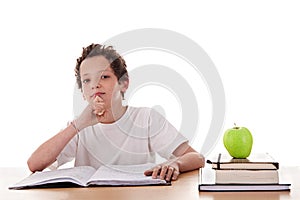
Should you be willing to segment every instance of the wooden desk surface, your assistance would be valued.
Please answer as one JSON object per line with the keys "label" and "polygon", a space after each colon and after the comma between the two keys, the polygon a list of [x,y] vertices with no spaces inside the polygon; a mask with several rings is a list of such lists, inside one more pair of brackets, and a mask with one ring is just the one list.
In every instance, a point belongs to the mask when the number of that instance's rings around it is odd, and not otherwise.
{"label": "wooden desk surface", "polygon": [[8,186],[16,183],[30,174],[28,170],[19,168],[0,168],[0,199],[10,199],[8,200],[20,199],[24,200],[31,199],[29,200],[41,199],[45,200],[50,199],[70,199],[74,200],[81,199],[87,200],[92,199],[107,199],[111,200],[118,199],[116,200],[125,199],[141,199],[145,200],[149,199],[154,200],[166,199],[179,200],[186,199],[191,200],[195,199],[214,200],[230,200],[234,199],[253,200],[253,199],[258,200],[262,199],[275,200],[300,199],[300,167],[284,167],[280,170],[281,180],[291,183],[292,185],[290,192],[215,192],[198,192],[198,170],[182,174],[180,176],[178,180],[173,182],[171,186],[152,186],[130,187],[103,187],[81,188],[68,188],[46,189],[13,190],[8,190]]}

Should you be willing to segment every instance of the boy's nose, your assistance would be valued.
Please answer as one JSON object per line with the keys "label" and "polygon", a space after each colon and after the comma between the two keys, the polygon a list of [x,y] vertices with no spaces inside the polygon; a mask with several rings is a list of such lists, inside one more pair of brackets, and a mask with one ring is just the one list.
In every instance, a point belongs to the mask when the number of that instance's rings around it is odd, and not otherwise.
{"label": "boy's nose", "polygon": [[101,85],[100,80],[101,79],[98,80],[93,83],[92,89],[100,88]]}
{"label": "boy's nose", "polygon": [[100,88],[100,84],[96,84],[91,88],[94,89]]}

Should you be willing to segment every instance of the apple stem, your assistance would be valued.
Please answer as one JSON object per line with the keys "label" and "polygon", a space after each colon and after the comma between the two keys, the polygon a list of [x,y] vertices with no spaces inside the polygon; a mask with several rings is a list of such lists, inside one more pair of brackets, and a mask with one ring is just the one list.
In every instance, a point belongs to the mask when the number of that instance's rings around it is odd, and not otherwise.
{"label": "apple stem", "polygon": [[236,123],[234,123],[234,129],[238,129],[240,128],[236,126]]}

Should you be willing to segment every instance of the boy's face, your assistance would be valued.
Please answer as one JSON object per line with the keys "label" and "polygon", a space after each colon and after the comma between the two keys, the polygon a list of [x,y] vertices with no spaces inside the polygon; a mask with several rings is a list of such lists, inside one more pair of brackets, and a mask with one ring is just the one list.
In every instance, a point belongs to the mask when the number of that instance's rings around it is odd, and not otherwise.
{"label": "boy's face", "polygon": [[104,102],[107,109],[111,108],[111,105],[119,104],[122,99],[121,91],[125,92],[127,88],[124,84],[119,84],[118,80],[110,66],[110,62],[103,56],[96,56],[85,59],[80,66],[80,70],[82,86],[82,90],[84,98],[90,103],[98,95]]}

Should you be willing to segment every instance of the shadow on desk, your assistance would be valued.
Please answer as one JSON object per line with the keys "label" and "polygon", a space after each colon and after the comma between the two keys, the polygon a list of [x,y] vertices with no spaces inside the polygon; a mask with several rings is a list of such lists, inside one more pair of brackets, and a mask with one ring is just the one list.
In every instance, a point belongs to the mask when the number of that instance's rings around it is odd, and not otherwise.
{"label": "shadow on desk", "polygon": [[279,192],[275,191],[277,192],[199,192],[199,199],[203,199],[220,200],[232,200],[236,199],[249,200],[274,200],[291,199],[290,193],[289,191]]}

